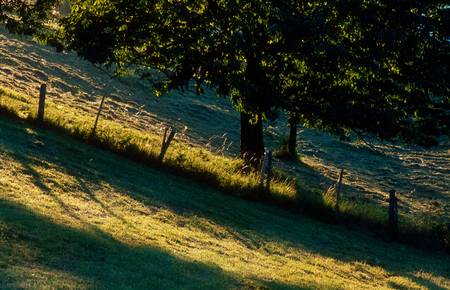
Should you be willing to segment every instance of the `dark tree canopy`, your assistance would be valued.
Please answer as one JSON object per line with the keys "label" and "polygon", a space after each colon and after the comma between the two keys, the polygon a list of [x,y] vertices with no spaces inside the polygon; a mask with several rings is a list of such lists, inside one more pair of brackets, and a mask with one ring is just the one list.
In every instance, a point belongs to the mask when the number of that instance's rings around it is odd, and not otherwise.
{"label": "dark tree canopy", "polygon": [[[373,133],[384,139],[399,136],[417,141],[426,141],[415,137],[424,134],[428,137],[444,133],[448,135],[449,113],[449,70],[450,56],[448,27],[444,25],[448,18],[448,10],[438,3],[427,1],[346,1],[336,1],[335,16],[327,19],[334,22],[326,36],[329,40],[320,40],[321,47],[306,54],[302,53],[293,59],[301,59],[306,68],[299,72],[291,72],[289,85],[285,86],[285,94],[289,96],[289,110],[299,112],[301,120],[315,127],[319,127],[341,133],[345,130]],[[300,40],[298,46],[303,46]]]}
{"label": "dark tree canopy", "polygon": [[[75,11],[65,22],[65,32],[70,48],[76,50],[83,56],[96,63],[114,63],[119,71],[127,69],[130,63],[135,68],[154,68],[158,74],[163,73],[166,78],[158,84],[161,91],[186,87],[194,79],[199,93],[202,85],[214,87],[220,95],[230,96],[238,109],[243,113],[242,120],[244,140],[241,144],[243,153],[260,155],[263,151],[261,118],[278,105],[281,96],[274,82],[278,63],[282,64],[283,55],[278,55],[277,32],[270,27],[270,20],[276,16],[271,1],[179,1],[175,3],[171,1],[142,1],[135,3],[120,1],[108,1],[108,5],[98,5],[93,1],[78,1],[74,3]],[[257,126],[247,129],[259,131],[254,134],[245,129],[250,120]],[[148,69],[143,69],[142,77],[154,79]]]}
{"label": "dark tree canopy", "polygon": [[10,32],[22,34],[33,34],[40,30],[52,14],[54,7],[62,1],[58,0],[1,0],[0,3],[0,23],[3,23]]}
{"label": "dark tree canopy", "polygon": [[212,86],[221,95],[229,96],[242,114],[242,153],[261,154],[263,148],[261,118],[272,118],[277,109],[285,109],[294,112],[308,125],[340,133],[350,130],[373,133],[383,138],[402,137],[410,138],[419,132],[434,135],[448,133],[449,59],[448,7],[440,1],[375,0],[371,1],[342,0],[328,1],[263,0],[181,1],[157,0],[134,1],[117,0],[74,0],[72,13],[63,21],[65,40],[69,47],[94,63],[111,64],[120,72],[133,71],[150,80],[159,79],[159,91],[182,88],[194,80],[200,93],[203,85]]}

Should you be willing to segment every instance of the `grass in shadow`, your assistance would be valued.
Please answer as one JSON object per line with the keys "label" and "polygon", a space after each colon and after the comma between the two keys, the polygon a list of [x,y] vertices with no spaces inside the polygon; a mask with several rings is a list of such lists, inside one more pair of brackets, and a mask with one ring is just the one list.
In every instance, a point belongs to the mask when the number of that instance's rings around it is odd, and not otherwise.
{"label": "grass in shadow", "polygon": [[[336,222],[332,203],[323,192],[303,185],[282,173],[275,173],[276,177],[272,184],[270,193],[261,192],[258,182],[258,172],[245,173],[243,160],[215,154],[201,148],[191,146],[182,142],[174,142],[169,149],[166,159],[161,163],[158,159],[161,137],[151,133],[144,133],[137,130],[124,128],[121,124],[108,120],[102,120],[97,129],[96,135],[92,135],[93,116],[79,114],[73,108],[57,106],[48,101],[46,109],[45,126],[64,133],[142,163],[163,169],[169,172],[192,179],[217,188],[224,192],[251,200],[264,202],[280,206],[295,211],[299,211],[327,222]],[[445,224],[433,224],[421,223],[404,215],[400,227],[402,241],[428,247],[444,247],[450,250],[449,238],[450,234]],[[379,206],[366,203],[351,203],[347,201],[343,204],[340,222],[359,226],[363,225],[372,229],[384,231],[386,223],[386,210]],[[35,113],[36,101],[32,101],[29,97],[0,88],[0,110],[12,116],[21,118],[33,123],[36,121]]]}
{"label": "grass in shadow", "polygon": [[[197,249],[188,256],[203,251],[209,255],[201,254],[202,259],[213,261],[222,268],[227,268],[227,259],[231,259],[234,269],[230,283],[225,277],[220,287],[246,287],[254,284],[285,288],[304,285],[270,280],[264,268],[281,275],[279,268],[289,265],[284,271],[290,271],[303,278],[316,279],[316,285],[310,279],[311,287],[335,287],[349,283],[347,279],[356,279],[363,283],[394,283],[405,286],[420,285],[446,285],[446,280],[439,281],[450,274],[450,262],[447,256],[423,252],[394,243],[382,242],[364,233],[346,230],[342,227],[327,225],[262,204],[252,203],[221,194],[209,187],[134,163],[105,151],[92,148],[73,139],[68,139],[45,130],[33,130],[23,124],[0,119],[1,138],[0,147],[4,153],[3,159],[12,158],[20,164],[23,171],[30,176],[30,185],[35,185],[44,196],[49,196],[67,217],[77,221],[81,219],[83,229],[101,239],[113,239],[113,247],[101,244],[100,248],[105,248],[107,253],[115,253],[116,241],[121,240],[116,235],[126,239],[137,230],[144,239],[136,244],[142,244],[148,239],[157,239],[167,230],[169,235],[162,243],[165,252],[180,247],[184,252],[188,248]],[[40,231],[46,227],[37,224],[26,226],[18,240],[31,241],[38,239],[43,246],[36,245],[29,248],[49,247],[54,239],[57,243],[58,238]],[[125,250],[114,262],[119,269],[122,258],[134,265],[135,260],[127,260],[124,256],[129,255],[139,263],[148,266],[153,256],[143,251],[141,245],[132,247],[132,251]],[[123,202],[123,198],[116,198],[113,192],[120,192],[139,202],[147,210],[140,219],[134,219],[141,209],[131,205],[127,212],[119,211],[115,204]],[[77,238],[68,238],[69,249],[74,248],[68,259],[73,259],[81,255],[81,265],[85,264],[86,257],[97,256],[88,249],[99,247],[87,243],[86,250],[72,244]],[[70,270],[65,272],[84,281],[101,281],[100,285],[110,286],[102,273]],[[80,214],[78,209],[87,200],[106,210],[93,220],[87,220],[85,215]],[[18,193],[15,198],[24,201],[31,207],[33,203],[40,203],[46,214],[56,218],[57,213],[30,193],[23,197]],[[155,232],[146,228],[144,219],[152,219],[150,224],[158,224],[158,216],[165,225],[175,223],[174,228],[168,227]],[[159,273],[133,266],[122,277],[126,280],[134,277],[131,272],[138,271],[151,276]],[[321,280],[318,270],[325,276],[335,274],[336,284],[330,283],[330,278]],[[108,228],[103,221],[120,217],[116,223]],[[217,244],[221,245],[219,254],[206,251]],[[216,276],[200,270],[191,275]],[[224,251],[221,247],[233,242],[233,248]],[[207,240],[200,243],[198,233],[206,235]],[[111,192],[111,196],[101,197],[98,192]],[[71,191],[79,198],[77,202],[72,201]],[[45,264],[50,257],[45,257],[38,264]],[[259,269],[254,267],[260,260],[264,261]],[[25,235],[29,231],[37,233],[34,237]],[[56,250],[49,250],[59,256],[64,254]],[[162,216],[161,210],[169,211],[168,216]],[[7,279],[14,280],[12,274],[5,274]],[[173,273],[190,276],[192,272]],[[192,281],[187,278],[182,283],[188,285]],[[25,176],[18,175],[23,179],[21,183],[26,183]],[[11,168],[17,174],[21,174],[15,168]],[[67,238],[62,240],[62,245],[66,244]],[[4,194],[5,198],[11,199],[10,195]],[[70,263],[63,259],[61,264]],[[62,269],[55,267],[58,274]],[[15,225],[9,228],[21,228]],[[267,277],[263,282],[261,276]],[[14,185],[8,184],[6,189]]]}
{"label": "grass in shadow", "polygon": [[[4,288],[61,288],[142,289],[186,289],[190,288],[201,289],[233,288],[246,287],[245,282],[224,272],[215,266],[179,259],[157,248],[145,247],[134,247],[116,240],[100,230],[84,231],[57,224],[45,217],[32,212],[25,208],[0,200],[0,279]],[[23,272],[17,272],[21,268]]]}

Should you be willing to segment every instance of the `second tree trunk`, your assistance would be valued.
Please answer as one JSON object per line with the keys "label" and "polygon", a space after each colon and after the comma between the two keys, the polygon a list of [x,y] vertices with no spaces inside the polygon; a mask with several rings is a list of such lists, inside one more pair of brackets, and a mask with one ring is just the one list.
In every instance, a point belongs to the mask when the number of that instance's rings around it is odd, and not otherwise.
{"label": "second tree trunk", "polygon": [[291,118],[289,119],[290,135],[289,133],[288,148],[289,154],[293,157],[297,156],[296,148],[297,140],[297,121],[295,118]]}

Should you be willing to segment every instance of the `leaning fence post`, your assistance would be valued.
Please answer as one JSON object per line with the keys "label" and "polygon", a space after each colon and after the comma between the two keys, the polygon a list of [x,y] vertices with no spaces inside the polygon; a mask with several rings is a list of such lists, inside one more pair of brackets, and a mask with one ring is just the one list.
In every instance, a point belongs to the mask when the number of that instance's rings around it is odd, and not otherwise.
{"label": "leaning fence post", "polygon": [[39,122],[43,122],[44,118],[45,103],[46,91],[46,84],[41,84],[40,88],[39,103],[38,110],[37,119]]}
{"label": "leaning fence post", "polygon": [[396,237],[398,233],[398,200],[396,196],[396,191],[394,190],[390,190],[389,193],[389,208],[388,212],[389,216],[389,220],[388,229],[389,233],[392,237]]}
{"label": "leaning fence post", "polygon": [[341,197],[341,193],[342,181],[343,177],[344,169],[341,169],[340,172],[338,180],[337,188],[336,193],[336,197],[335,210],[338,215],[340,212],[340,208],[339,206]]}
{"label": "leaning fence post", "polygon": [[270,149],[267,153],[267,164],[266,171],[267,175],[266,184],[266,191],[269,192],[270,190],[270,184],[272,177],[272,152]]}
{"label": "leaning fence post", "polygon": [[175,129],[172,127],[170,127],[170,132],[168,136],[167,137],[167,133],[169,129],[166,126],[164,133],[161,150],[160,152],[159,159],[161,161],[163,160],[166,152],[169,146],[175,135]]}
{"label": "leaning fence post", "polygon": [[161,148],[161,152],[162,150],[162,149],[165,145],[166,141],[167,133],[169,129],[168,127],[165,127],[164,132],[162,143]]}
{"label": "leaning fence post", "polygon": [[104,103],[106,96],[103,96],[99,107],[98,110],[94,124],[93,129],[91,135],[94,135],[96,130],[99,119]]}

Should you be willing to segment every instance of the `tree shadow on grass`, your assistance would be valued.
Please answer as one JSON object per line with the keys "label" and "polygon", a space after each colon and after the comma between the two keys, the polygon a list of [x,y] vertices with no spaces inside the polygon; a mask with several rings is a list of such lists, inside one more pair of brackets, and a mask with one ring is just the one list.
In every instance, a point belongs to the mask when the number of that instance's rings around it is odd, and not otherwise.
{"label": "tree shadow on grass", "polygon": [[[205,97],[200,98],[192,93],[173,92],[171,97],[158,99],[149,97],[152,88],[133,77],[121,80],[127,85],[117,82],[111,82],[108,74],[102,73],[88,62],[82,61],[74,55],[55,54],[53,48],[37,45],[23,39],[15,39],[4,30],[0,31],[0,36],[9,40],[10,44],[4,49],[15,56],[8,58],[7,68],[19,63],[26,66],[28,71],[35,71],[40,74],[27,82],[46,81],[48,77],[53,76],[61,80],[52,84],[54,94],[61,94],[71,90],[79,90],[96,95],[122,96],[117,101],[119,105],[132,102],[135,110],[143,105],[147,114],[151,116],[147,120],[139,116],[140,124],[152,122],[157,118],[180,128],[189,127],[188,134],[195,139],[200,139],[205,144],[211,135],[227,133],[228,138],[236,145],[239,141],[239,116],[233,109],[228,100],[223,100],[216,97],[214,91],[208,91]],[[417,177],[421,175],[427,177],[432,175],[426,165],[413,169],[398,159],[387,156],[380,157],[364,148],[360,149],[353,145],[330,138],[323,134],[318,134],[314,131],[306,130],[300,139],[303,147],[319,147],[323,154],[320,162],[326,164],[332,164],[336,167],[344,167],[358,179],[368,184],[370,189],[359,188],[355,186],[346,188],[346,192],[350,192],[358,198],[362,197],[373,202],[380,202],[377,192],[379,188],[387,189],[394,187],[401,192],[408,195],[408,203],[416,204],[417,199],[428,202],[436,198],[441,205],[449,204],[449,199],[439,191],[445,182],[440,182],[441,186],[436,187],[436,177],[431,181],[425,182]],[[275,131],[281,132],[286,126],[285,116],[281,116],[275,125],[280,128]],[[126,122],[134,114],[122,116],[122,121]],[[69,88],[57,86],[62,82],[67,82]],[[303,170],[297,170],[297,175],[305,177]],[[217,138],[216,147],[220,146],[223,139]],[[40,63],[43,58],[47,61],[45,67]],[[89,106],[84,101],[77,106]],[[420,175],[415,175],[412,171],[422,171]],[[315,170],[316,176],[324,175]],[[370,163],[377,163],[370,169]],[[233,146],[235,154],[238,148]],[[441,179],[446,178],[445,171]],[[373,194],[366,194],[369,189]],[[15,52],[22,49],[26,52]],[[43,80],[39,75],[46,76]],[[70,101],[80,101],[76,98]],[[130,90],[134,92],[128,96]],[[303,152],[309,156],[313,154]],[[413,205],[404,205],[409,208]]]}
{"label": "tree shadow on grass", "polygon": [[[301,155],[306,156],[325,166],[324,172],[319,172],[315,169],[316,174],[323,176],[325,171],[329,175],[334,175],[329,172],[331,168],[344,168],[353,184],[347,187],[346,192],[353,196],[367,198],[368,201],[377,202],[378,191],[383,191],[387,193],[390,189],[395,189],[406,198],[405,205],[409,211],[417,210],[416,206],[420,201],[427,202],[434,199],[446,204],[449,200],[445,193],[446,189],[445,184],[449,179],[444,168],[450,164],[440,157],[445,152],[444,148],[436,149],[429,149],[428,153],[419,148],[413,149],[405,147],[392,148],[380,142],[376,147],[381,151],[375,152],[366,146],[358,146],[353,143],[340,141],[335,137],[317,134],[308,130],[309,134],[305,132],[305,139],[300,142],[302,148],[308,148]],[[407,158],[420,160],[425,159],[427,165],[407,162]],[[340,171],[336,169],[335,178],[330,183],[334,183]]]}
{"label": "tree shadow on grass", "polygon": [[[314,130],[303,128],[298,137],[298,151],[301,159],[312,166],[307,166],[300,162],[278,162],[278,167],[301,180],[304,184],[316,187],[320,184],[323,190],[336,183],[341,168],[345,168],[344,177],[343,195],[344,199],[368,202],[374,204],[386,204],[385,199],[390,189],[395,189],[400,195],[402,208],[402,212],[413,214],[419,219],[426,215],[432,215],[433,219],[445,221],[450,219],[449,211],[450,199],[447,193],[449,189],[447,185],[450,181],[449,175],[447,173],[449,164],[445,147],[441,147],[426,149],[405,145],[392,146],[387,143],[373,139],[375,151],[371,147],[354,142],[342,141],[338,137]],[[286,132],[287,128],[284,115],[273,124],[275,132]],[[278,144],[273,139],[271,143]]]}
{"label": "tree shadow on grass", "polygon": [[[0,244],[2,260],[17,261],[12,265],[1,265],[0,270],[1,287],[16,288],[30,278],[34,285],[44,282],[55,273],[67,273],[79,280],[84,281],[90,288],[97,287],[115,289],[128,287],[143,289],[174,289],[185,287],[201,288],[205,289],[228,288],[243,286],[244,282],[224,272],[215,266],[183,260],[156,248],[146,247],[133,247],[120,242],[101,231],[87,232],[54,223],[47,218],[32,212],[26,208],[0,200],[0,232],[2,240]],[[42,267],[47,273],[34,278],[29,276],[33,268]],[[17,273],[13,271],[18,267],[30,269],[30,273]],[[60,281],[61,285],[66,282]]]}
{"label": "tree shadow on grass", "polygon": [[[323,224],[304,217],[286,212],[275,207],[245,201],[219,193],[215,190],[189,180],[168,174],[130,161],[106,151],[94,149],[71,138],[69,143],[59,135],[41,130],[35,135],[31,135],[25,130],[23,125],[0,122],[2,133],[10,134],[17,140],[1,139],[0,146],[23,163],[32,163],[35,158],[41,158],[71,175],[76,176],[81,188],[104,182],[121,192],[146,205],[164,207],[184,217],[200,216],[226,228],[229,233],[248,248],[263,250],[270,254],[270,249],[265,248],[265,242],[278,242],[289,247],[298,248],[310,253],[315,253],[342,261],[361,262],[380,267],[396,275],[408,277],[421,286],[439,288],[432,280],[418,277],[414,273],[421,271],[440,277],[448,277],[450,273],[450,260],[448,256],[430,253],[393,243],[381,241],[368,234],[348,230],[343,227]],[[28,144],[38,137],[45,145],[23,152],[20,143]],[[71,208],[66,208],[70,216]],[[39,185],[39,175],[36,181]]]}

